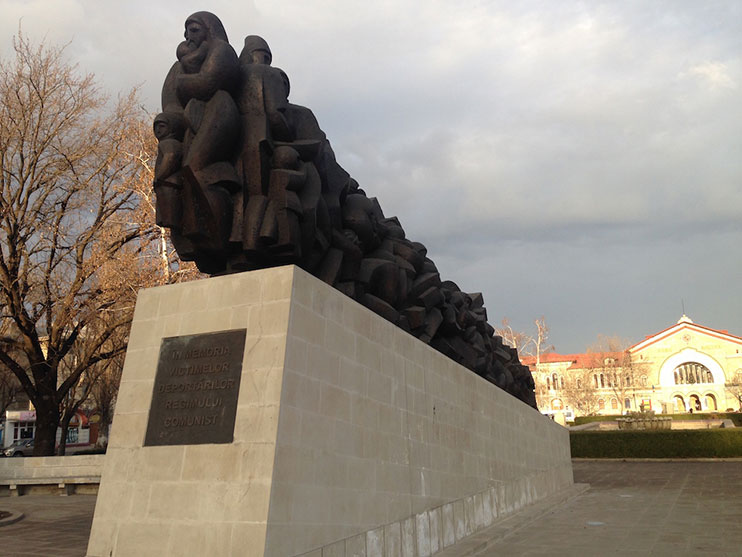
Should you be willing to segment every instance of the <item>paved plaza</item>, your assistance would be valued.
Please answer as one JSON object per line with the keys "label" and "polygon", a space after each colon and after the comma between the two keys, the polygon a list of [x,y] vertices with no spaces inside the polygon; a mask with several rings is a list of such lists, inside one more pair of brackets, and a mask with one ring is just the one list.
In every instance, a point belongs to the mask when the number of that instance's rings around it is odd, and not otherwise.
{"label": "paved plaza", "polygon": [[593,461],[577,461],[573,463],[575,481],[589,483],[591,488],[567,503],[541,514],[528,524],[523,521],[499,535],[491,534],[480,550],[472,553],[481,556],[595,556],[610,555],[635,556],[742,556],[742,461],[657,461],[653,462]]}
{"label": "paved plaza", "polygon": [[[558,506],[536,505],[477,534],[467,541],[447,550],[446,555],[511,556],[597,556],[608,555],[641,556],[742,555],[742,461],[659,461],[655,462],[591,461],[575,460],[574,465],[575,482],[590,484],[590,488],[569,501]],[[0,527],[0,555],[19,557],[84,557],[95,503],[95,496],[77,495],[67,497],[30,495],[21,497],[0,499],[0,509],[25,513],[24,519],[12,525]]]}
{"label": "paved plaza", "polygon": [[24,513],[24,518],[14,524],[0,527],[0,557],[80,557],[85,555],[96,499],[96,495],[74,495],[70,496],[48,495],[26,495],[26,496],[0,498],[0,510]]}

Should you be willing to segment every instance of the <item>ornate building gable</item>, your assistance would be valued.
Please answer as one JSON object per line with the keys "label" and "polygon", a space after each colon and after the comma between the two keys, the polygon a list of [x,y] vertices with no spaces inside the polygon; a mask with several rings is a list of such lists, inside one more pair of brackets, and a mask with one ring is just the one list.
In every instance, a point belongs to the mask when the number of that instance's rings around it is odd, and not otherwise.
{"label": "ornate building gable", "polygon": [[725,330],[719,330],[694,323],[688,316],[683,315],[676,324],[650,336],[630,347],[629,351],[633,354],[651,353],[660,350],[670,350],[674,348],[691,345],[701,348],[716,350],[742,350],[742,338],[731,334]]}
{"label": "ornate building gable", "polygon": [[675,325],[648,337],[630,348],[632,359],[643,363],[652,370],[651,383],[658,386],[658,391],[666,403],[677,411],[706,411],[734,407],[734,402],[730,399],[732,384],[742,380],[742,338],[726,331],[715,329],[695,323],[684,314]]}

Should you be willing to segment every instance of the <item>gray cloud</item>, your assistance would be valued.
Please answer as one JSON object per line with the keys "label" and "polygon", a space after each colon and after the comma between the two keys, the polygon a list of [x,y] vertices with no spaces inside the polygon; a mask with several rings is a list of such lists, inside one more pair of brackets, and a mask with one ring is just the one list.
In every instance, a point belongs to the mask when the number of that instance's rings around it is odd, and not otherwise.
{"label": "gray cloud", "polygon": [[[742,335],[742,301],[739,295],[742,192],[742,7],[735,1],[580,2],[574,1],[367,2],[331,0],[304,2],[212,2],[209,9],[220,16],[237,51],[245,34],[261,33],[273,47],[274,62],[292,77],[292,101],[311,107],[331,140],[339,160],[390,215],[398,214],[410,237],[425,242],[444,274],[470,291],[484,291],[493,323],[505,315],[524,328],[537,316],[546,315],[558,351],[580,351],[599,333],[616,333],[635,341],[677,320],[682,297],[694,320]],[[115,92],[141,83],[143,101],[150,112],[158,109],[160,84],[173,59],[185,16],[203,7],[197,2],[130,2],[117,5],[89,0],[29,1],[0,0],[4,38],[16,32],[19,18],[30,37],[70,43],[68,55]]]}

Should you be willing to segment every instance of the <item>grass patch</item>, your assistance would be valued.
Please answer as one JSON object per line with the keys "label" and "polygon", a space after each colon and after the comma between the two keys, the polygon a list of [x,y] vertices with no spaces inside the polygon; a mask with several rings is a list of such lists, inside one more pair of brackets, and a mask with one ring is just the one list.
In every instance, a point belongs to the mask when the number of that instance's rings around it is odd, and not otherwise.
{"label": "grass patch", "polygon": [[573,458],[721,458],[742,457],[742,430],[734,429],[706,429],[702,430],[638,431],[592,431],[570,432],[570,443]]}

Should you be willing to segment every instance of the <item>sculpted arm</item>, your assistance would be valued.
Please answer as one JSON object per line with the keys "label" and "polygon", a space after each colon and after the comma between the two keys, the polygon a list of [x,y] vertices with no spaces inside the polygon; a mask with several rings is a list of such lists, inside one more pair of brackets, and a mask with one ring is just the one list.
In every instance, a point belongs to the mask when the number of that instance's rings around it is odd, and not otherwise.
{"label": "sculpted arm", "polygon": [[215,42],[203,63],[199,72],[188,74],[182,73],[176,77],[177,96],[184,105],[192,98],[207,101],[219,90],[225,90],[230,91],[234,89],[239,75],[238,59],[234,51],[228,44],[221,42]]}

